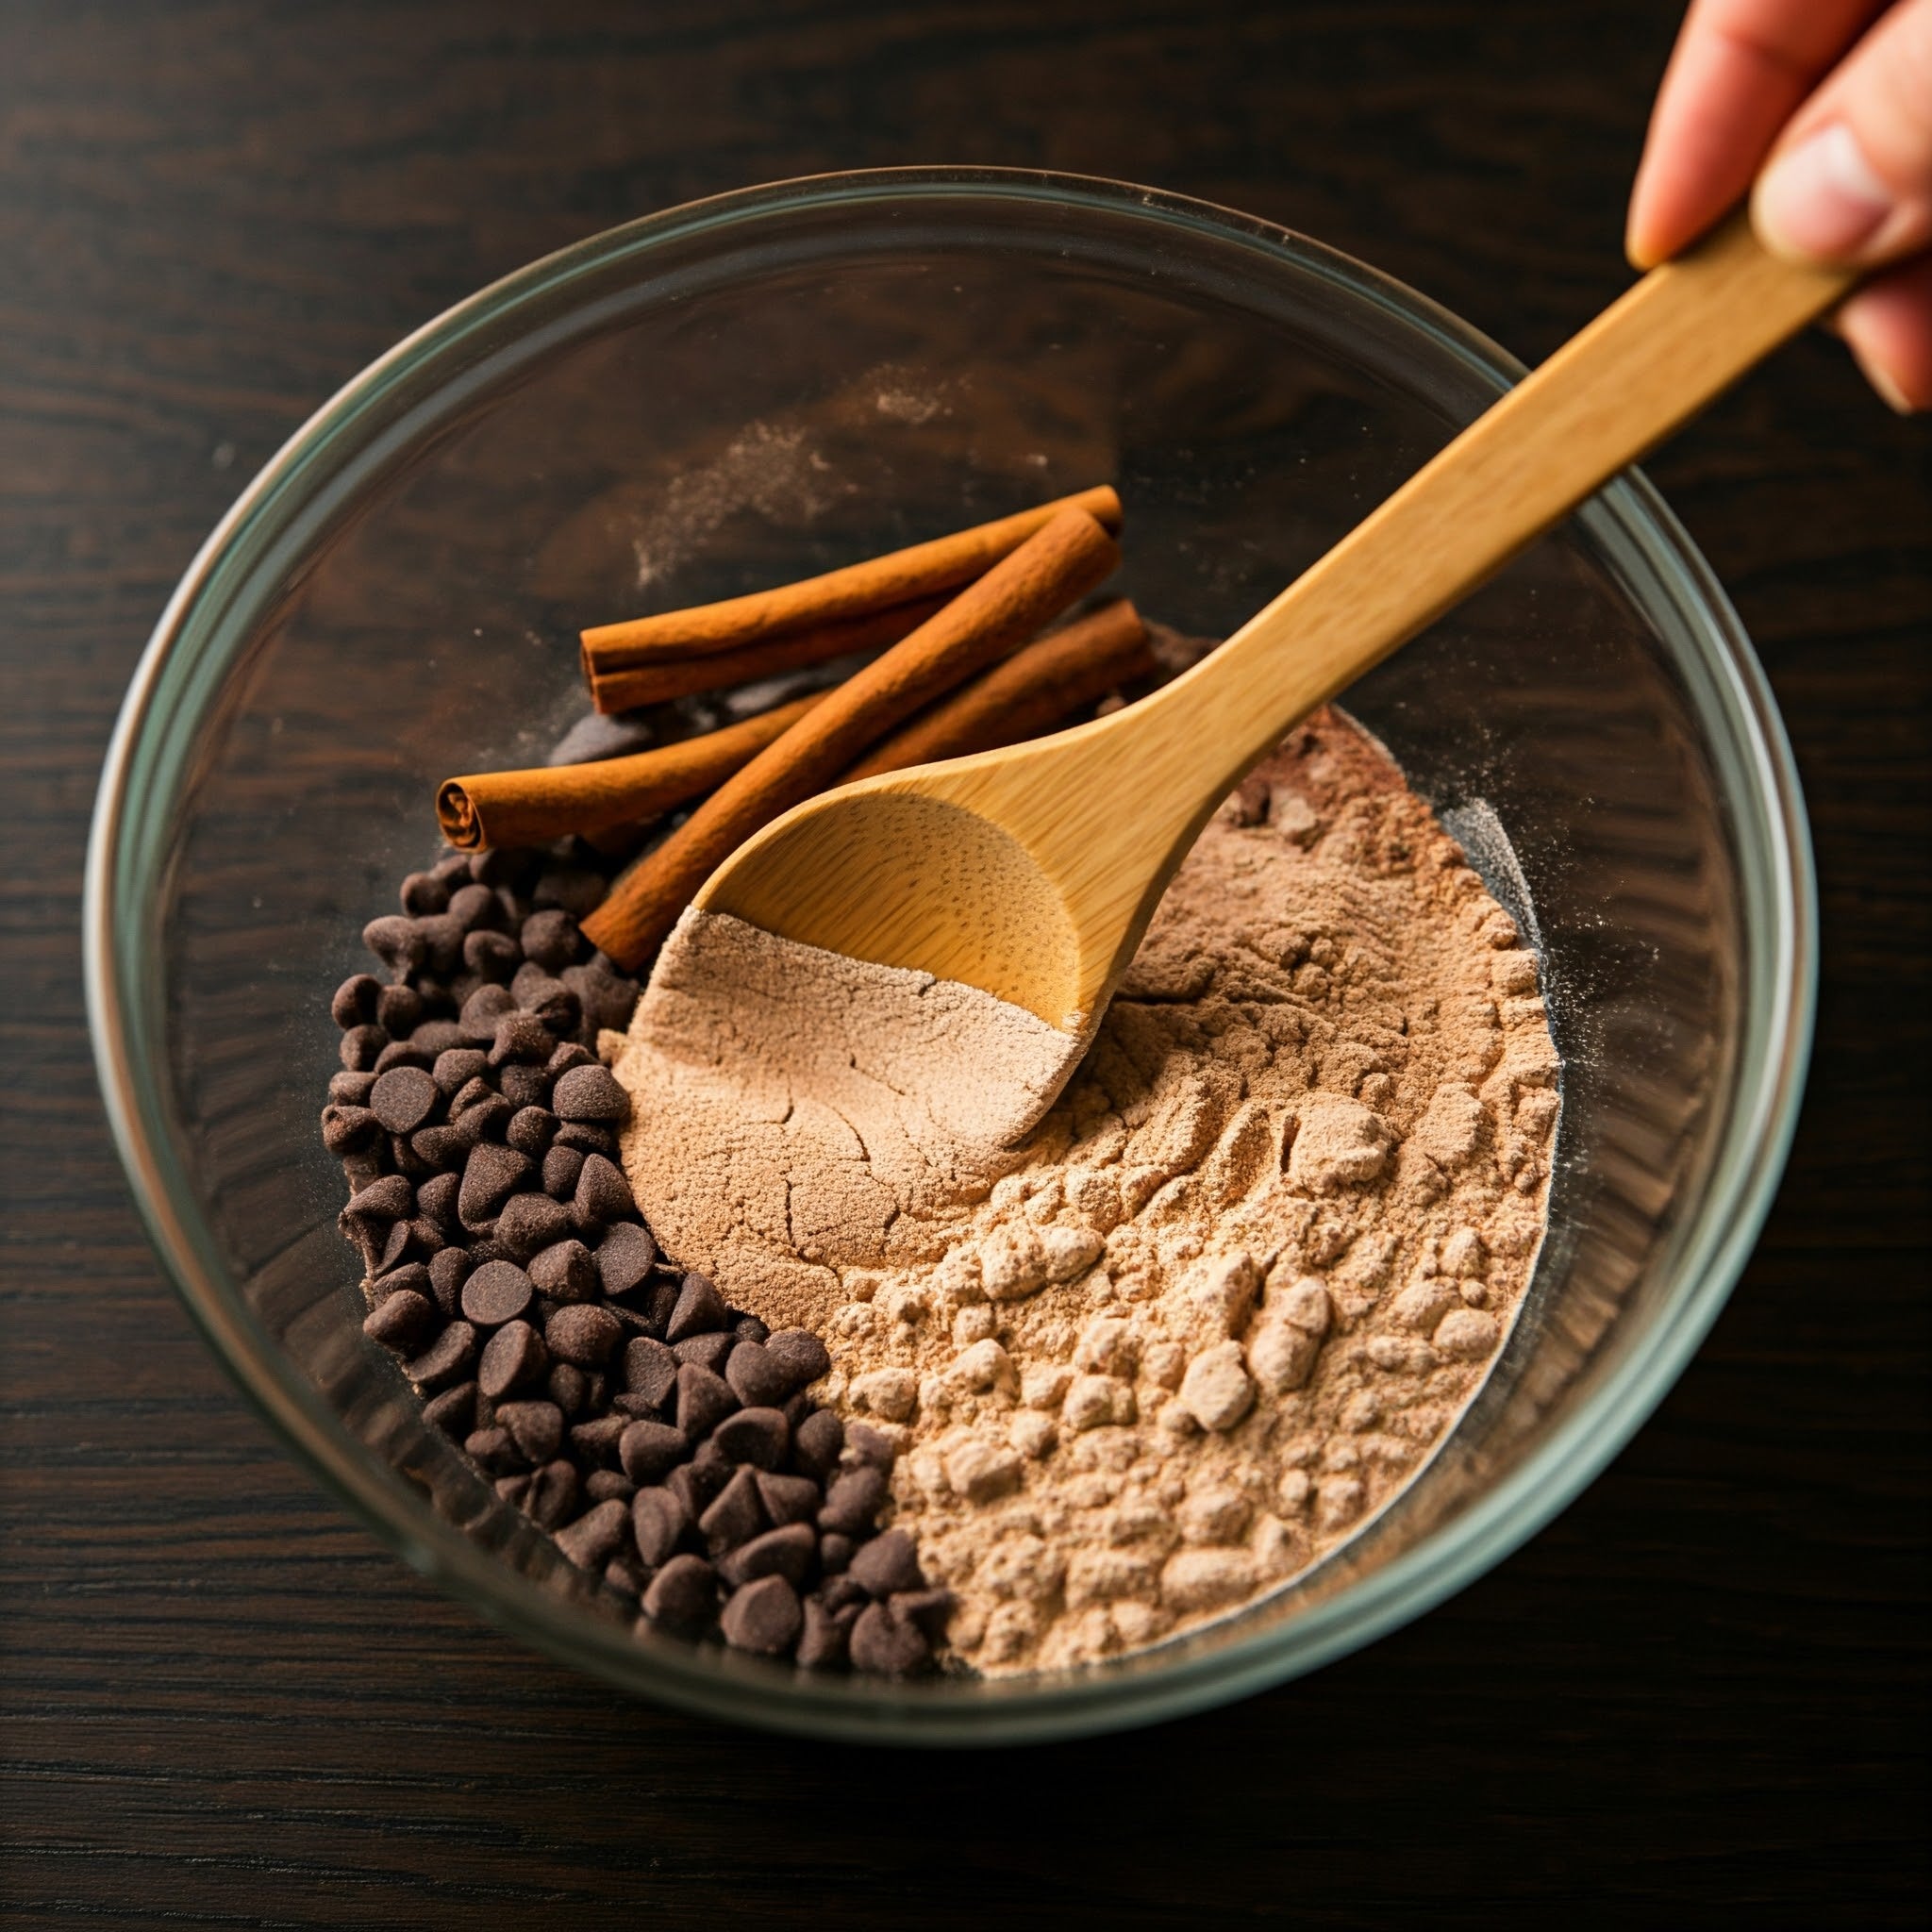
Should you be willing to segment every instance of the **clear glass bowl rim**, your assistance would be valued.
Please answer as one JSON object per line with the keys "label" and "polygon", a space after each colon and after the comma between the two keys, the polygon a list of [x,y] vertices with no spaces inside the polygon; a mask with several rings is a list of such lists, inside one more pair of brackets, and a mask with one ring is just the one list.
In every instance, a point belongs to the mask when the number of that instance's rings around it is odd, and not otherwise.
{"label": "clear glass bowl rim", "polygon": [[1348,290],[1448,351],[1494,393],[1521,378],[1524,367],[1475,330],[1399,282],[1286,228],[1202,201],[1118,181],[1026,169],[922,167],[814,175],[722,194],[632,221],[546,257],[482,290],[408,336],[343,387],[271,458],[209,536],[163,610],[133,676],[105,762],[93,816],[83,903],[85,984],[96,1068],[111,1129],[151,1242],[192,1317],[244,1393],[308,1466],[407,1561],[517,1638],[630,1690],[737,1722],[806,1735],[920,1745],[1001,1744],[1101,1733],[1208,1708],[1320,1667],[1423,1613],[1524,1543],[1593,1480],[1660,1401],[1708,1331],[1753,1247],[1783,1170],[1802,1093],[1816,998],[1816,903],[1810,840],[1791,753],[1774,702],[1740,620],[1689,536],[1641,474],[1631,470],[1585,507],[1585,522],[1614,525],[1669,590],[1741,755],[1727,778],[1748,907],[1769,907],[1771,931],[1754,930],[1735,1105],[1674,1278],[1653,1322],[1575,1412],[1451,1523],[1304,1616],[1148,1670],[1100,1668],[1001,1683],[890,1689],[851,1679],[822,1679],[695,1648],[651,1645],[558,1605],[419,1502],[351,1436],[228,1280],[170,1124],[159,965],[148,947],[183,750],[228,668],[216,647],[217,615],[266,560],[275,537],[328,480],[330,455],[344,439],[367,438],[432,375],[527,311],[621,261],[644,274],[653,252],[711,233],[841,207],[873,212],[943,198],[1098,215],[1130,217],[1254,251],[1273,268]]}

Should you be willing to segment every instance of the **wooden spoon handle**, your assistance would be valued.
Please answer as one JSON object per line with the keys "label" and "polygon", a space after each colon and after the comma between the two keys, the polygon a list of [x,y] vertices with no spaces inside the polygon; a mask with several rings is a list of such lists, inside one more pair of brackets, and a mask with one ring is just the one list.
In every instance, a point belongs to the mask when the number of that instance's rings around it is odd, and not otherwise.
{"label": "wooden spoon handle", "polygon": [[1778,344],[1840,301],[1856,279],[1855,274],[1796,266],[1763,250],[1740,211],[1690,252],[1654,270],[1469,427],[1198,668],[1164,692],[1195,748],[1194,782],[1203,747],[1240,753],[1231,769],[1243,770],[1296,719],[1340,691],[1454,605],[1612,476],[1662,440]]}

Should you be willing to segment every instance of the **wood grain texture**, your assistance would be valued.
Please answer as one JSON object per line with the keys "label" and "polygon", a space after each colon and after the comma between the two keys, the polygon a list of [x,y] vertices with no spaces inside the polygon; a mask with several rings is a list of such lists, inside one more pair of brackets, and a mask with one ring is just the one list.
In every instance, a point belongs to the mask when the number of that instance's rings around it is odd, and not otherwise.
{"label": "wood grain texture", "polygon": [[0,1910],[24,1926],[962,1924],[1391,1924],[1710,1923],[1859,1926],[1923,1924],[1926,1589],[1928,714],[1932,641],[1925,426],[1890,421],[1826,339],[1800,341],[1679,439],[1652,469],[1759,640],[1794,737],[1818,835],[1825,943],[1818,1055],[1789,1175],[1758,1254],[1700,1357],[1611,1472],[1531,1545],[1428,1619],[1313,1678],[1212,1715],[1117,1740],[948,1761],[765,1741],[630,1703],[526,1656],[411,1577],[290,1466],[204,1350],[154,1268],[126,1203],[92,1089],[78,988],[77,889],[90,800],[119,691],[167,591],[238,485],[318,401],[397,336],[494,275],[623,217],[715,190],[826,167],[947,158],[1073,168],[1150,180],[1283,220],[1389,268],[1536,360],[1618,292],[1622,196],[1675,19],[1674,0],[1375,0],[1254,8],[1229,0],[654,0],[654,4],[19,0],[0,13]]}

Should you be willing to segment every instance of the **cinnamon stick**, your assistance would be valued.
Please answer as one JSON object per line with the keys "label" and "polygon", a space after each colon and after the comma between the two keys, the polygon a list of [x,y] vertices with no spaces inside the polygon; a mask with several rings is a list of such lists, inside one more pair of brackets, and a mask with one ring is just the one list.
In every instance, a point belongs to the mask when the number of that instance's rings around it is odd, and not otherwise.
{"label": "cinnamon stick", "polygon": [[681,656],[652,654],[627,668],[587,672],[593,707],[600,712],[611,713],[699,691],[716,690],[819,664],[847,654],[898,642],[947,602],[945,594],[937,594],[721,652]]}
{"label": "cinnamon stick", "polygon": [[1144,626],[1130,600],[1121,599],[1037,640],[927,709],[878,745],[843,774],[842,783],[1021,741],[1055,727],[1078,708],[1091,704],[1124,683],[1154,675],[1158,668]]}
{"label": "cinnamon stick", "polygon": [[589,835],[648,818],[717,787],[807,714],[826,694],[817,691],[719,730],[636,754],[585,763],[465,775],[445,780],[437,792],[436,812],[445,840],[458,849],[528,845],[573,834]]}
{"label": "cinnamon stick", "polygon": [[962,591],[933,618],[826,696],[824,702],[712,793],[680,827],[620,875],[604,903],[582,924],[585,935],[619,965],[633,970],[660,943],[699,886],[744,840],[783,812],[830,783],[871,745],[938,696],[1013,649],[1049,619],[1112,572],[1120,552],[1105,528],[1085,509],[1067,508]]}
{"label": "cinnamon stick", "polygon": [[1068,508],[1082,509],[1110,530],[1119,528],[1122,508],[1114,490],[1105,486],[790,585],[704,606],[588,629],[581,633],[583,665],[588,681],[647,662],[715,654],[867,614],[962,586],[984,572]]}

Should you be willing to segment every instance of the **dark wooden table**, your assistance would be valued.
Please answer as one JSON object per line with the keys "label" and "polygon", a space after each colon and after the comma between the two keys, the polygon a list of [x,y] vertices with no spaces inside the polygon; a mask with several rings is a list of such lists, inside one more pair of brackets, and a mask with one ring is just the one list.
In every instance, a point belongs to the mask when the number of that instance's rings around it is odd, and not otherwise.
{"label": "dark wooden table", "polygon": [[1535,358],[1619,289],[1621,199],[1674,24],[1674,0],[1352,0],[1256,7],[1243,0],[13,0],[0,14],[0,1538],[5,1791],[0,1909],[23,1924],[368,1925],[1029,1923],[1097,1924],[1664,1922],[1672,1906],[1753,1925],[1923,1924],[1926,1711],[1927,704],[1932,660],[1927,427],[1891,421],[1827,340],[1801,342],[1680,440],[1652,470],[1742,608],[1786,708],[1815,814],[1827,941],[1818,1057],[1790,1172],[1761,1247],[1714,1336],[1655,1420],[1588,1496],[1491,1576],[1371,1652],[1235,1708],[1117,1740],[950,1760],[775,1742],[625,1702],[522,1653],[405,1573],[289,1463],[194,1337],[138,1235],[94,1095],[78,977],[77,899],[91,794],[123,683],[173,580],[240,483],[331,390],[400,334],[501,272],[623,218],[720,189],[835,167],[946,159],[1050,166],[1144,179],[1272,216],[1383,265]]}

